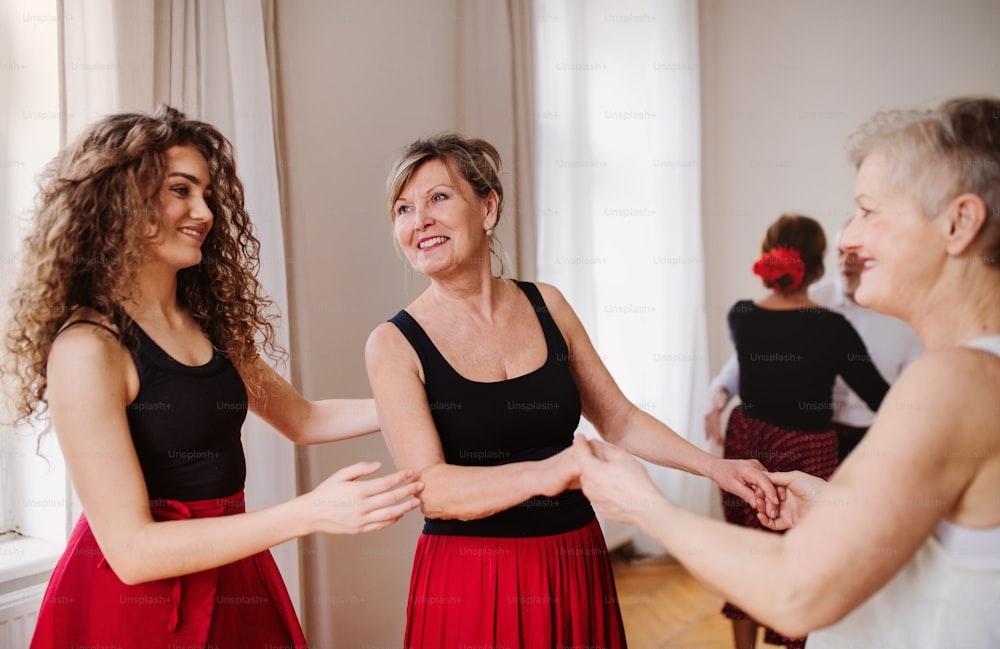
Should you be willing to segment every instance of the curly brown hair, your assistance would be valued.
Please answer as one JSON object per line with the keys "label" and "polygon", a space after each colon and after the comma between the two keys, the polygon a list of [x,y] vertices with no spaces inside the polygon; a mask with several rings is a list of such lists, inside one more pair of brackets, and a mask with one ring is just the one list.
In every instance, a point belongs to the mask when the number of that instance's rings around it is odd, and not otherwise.
{"label": "curly brown hair", "polygon": [[46,413],[47,359],[57,333],[75,310],[87,306],[106,316],[117,328],[124,344],[135,345],[134,330],[123,306],[134,296],[143,243],[159,225],[158,191],[166,174],[165,150],[176,145],[194,145],[207,160],[212,191],[205,199],[215,220],[202,245],[202,263],[177,272],[178,302],[188,309],[216,348],[227,354],[244,379],[251,394],[259,393],[258,353],[262,351],[272,358],[284,358],[285,352],[275,343],[275,313],[256,276],[259,266],[259,243],[244,205],[244,187],[237,176],[231,143],[214,126],[191,119],[172,107],[160,106],[153,114],[127,113],[108,116],[89,127],[76,141],[62,150],[47,166],[41,176],[31,228],[23,244],[23,260],[10,301],[11,316],[3,336],[2,366],[14,424],[31,420]]}

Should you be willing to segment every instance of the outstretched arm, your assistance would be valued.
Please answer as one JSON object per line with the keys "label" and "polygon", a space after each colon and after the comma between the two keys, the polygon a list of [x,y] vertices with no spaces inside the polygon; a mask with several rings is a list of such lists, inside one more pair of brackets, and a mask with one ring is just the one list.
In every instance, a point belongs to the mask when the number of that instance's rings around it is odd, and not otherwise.
{"label": "outstretched arm", "polygon": [[379,428],[374,399],[331,399],[312,401],[305,399],[282,377],[261,359],[257,359],[257,369],[262,377],[261,396],[250,395],[250,409],[284,436],[297,444],[317,444],[356,437],[376,432]]}
{"label": "outstretched arm", "polygon": [[708,477],[718,483],[721,488],[742,498],[751,505],[758,501],[756,489],[775,507],[778,502],[777,493],[763,471],[764,467],[757,460],[723,460],[700,449],[681,437],[669,427],[634,405],[623,394],[594,348],[581,322],[559,291],[550,285],[538,284],[545,301],[569,347],[570,367],[581,394],[584,416],[592,423],[603,438],[650,462]]}
{"label": "outstretched arm", "polygon": [[[959,351],[917,360],[885,400],[875,423],[857,450],[848,458],[797,525],[781,537],[702,518],[672,505],[654,488],[639,465],[617,448],[597,446],[590,455],[578,442],[584,491],[601,513],[616,519],[637,524],[657,539],[696,576],[755,617],[789,635],[800,636],[838,620],[885,584],[913,555],[941,519],[954,513],[958,502],[985,462],[996,461],[1000,441],[985,432],[996,428],[991,408],[990,385],[957,377],[983,376],[986,371],[972,354]],[[963,426],[954,426],[954,413],[963,412]],[[935,378],[943,375],[957,378],[945,385]]]}
{"label": "outstretched arm", "polygon": [[112,335],[97,328],[74,327],[62,333],[55,341],[48,361],[48,397],[52,421],[71,477],[97,541],[109,564],[122,581],[132,584],[195,572],[235,561],[285,541],[313,532],[356,533],[384,528],[418,505],[413,496],[421,486],[405,472],[365,481],[357,479],[378,470],[378,464],[359,463],[338,472],[312,492],[266,509],[225,517],[159,522],[152,519],[149,498],[127,421],[126,408],[138,392],[138,379],[131,358]]}

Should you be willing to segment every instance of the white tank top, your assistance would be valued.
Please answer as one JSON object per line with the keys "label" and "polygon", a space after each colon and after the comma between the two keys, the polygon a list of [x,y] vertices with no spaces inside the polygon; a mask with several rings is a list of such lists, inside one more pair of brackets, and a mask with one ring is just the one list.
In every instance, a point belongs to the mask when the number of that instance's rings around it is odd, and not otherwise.
{"label": "white tank top", "polygon": [[[1000,527],[973,530],[943,520],[933,534],[896,576],[871,597],[839,622],[809,635],[806,649],[979,649],[1000,648]],[[985,350],[1000,356],[1000,335],[974,339],[967,346]]]}

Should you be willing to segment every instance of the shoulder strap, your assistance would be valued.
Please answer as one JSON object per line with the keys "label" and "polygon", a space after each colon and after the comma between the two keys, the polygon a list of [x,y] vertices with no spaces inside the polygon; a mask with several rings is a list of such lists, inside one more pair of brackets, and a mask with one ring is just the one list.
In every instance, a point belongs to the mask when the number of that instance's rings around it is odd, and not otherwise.
{"label": "shoulder strap", "polygon": [[64,325],[56,334],[57,336],[67,329],[78,324],[87,324],[99,327],[109,332],[116,338],[120,339],[120,334],[106,325],[95,321],[84,319],[79,319]]}
{"label": "shoulder strap", "polygon": [[444,358],[420,324],[404,309],[388,320],[398,328],[416,352],[424,370],[425,383],[429,381],[431,372],[434,368],[454,371]]}
{"label": "shoulder strap", "polygon": [[568,348],[562,334],[550,313],[538,288],[534,283],[515,280],[516,284],[525,294],[531,303],[542,327],[550,357],[563,358],[568,357]]}

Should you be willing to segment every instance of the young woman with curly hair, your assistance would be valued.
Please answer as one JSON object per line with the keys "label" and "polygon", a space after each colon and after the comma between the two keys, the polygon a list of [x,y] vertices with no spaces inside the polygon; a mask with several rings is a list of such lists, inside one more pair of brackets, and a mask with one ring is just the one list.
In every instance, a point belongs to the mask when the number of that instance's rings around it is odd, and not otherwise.
{"label": "young woman with curly hair", "polygon": [[258,251],[230,143],[213,127],[163,106],[155,114],[119,114],[102,119],[56,157],[43,174],[32,229],[24,244],[24,260],[12,300],[13,317],[4,335],[3,361],[15,422],[39,421],[46,413],[56,433],[84,512],[50,581],[31,646],[203,646],[224,647],[305,646],[305,640],[268,547],[314,532],[357,533],[384,528],[418,505],[414,497],[421,487],[408,471],[359,482],[380,467],[374,463],[358,463],[339,471],[311,492],[275,506],[248,513],[244,509],[245,462],[239,432],[249,409],[297,444],[321,443],[372,433],[379,427],[372,400],[306,401],[258,355],[261,351],[278,358],[270,305],[257,280]]}

